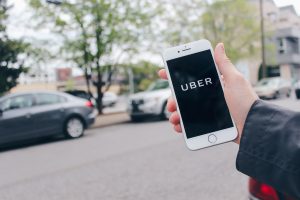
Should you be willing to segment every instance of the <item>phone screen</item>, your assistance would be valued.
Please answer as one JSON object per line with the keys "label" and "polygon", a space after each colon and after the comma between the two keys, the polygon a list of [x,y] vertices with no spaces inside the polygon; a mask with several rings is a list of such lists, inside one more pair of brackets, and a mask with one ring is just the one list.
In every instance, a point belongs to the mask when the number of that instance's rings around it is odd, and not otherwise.
{"label": "phone screen", "polygon": [[168,66],[169,71],[180,111],[187,138],[190,138],[228,128],[233,127],[233,123],[225,100],[222,88],[210,49],[200,52],[166,61]]}

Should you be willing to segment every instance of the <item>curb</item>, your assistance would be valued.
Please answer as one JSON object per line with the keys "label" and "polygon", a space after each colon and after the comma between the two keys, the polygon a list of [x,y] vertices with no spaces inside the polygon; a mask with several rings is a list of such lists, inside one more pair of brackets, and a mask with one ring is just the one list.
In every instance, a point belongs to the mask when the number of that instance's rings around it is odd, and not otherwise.
{"label": "curb", "polygon": [[97,115],[97,117],[106,116],[108,116],[118,114],[123,114],[124,112],[124,114],[128,112],[124,111],[117,111],[117,112],[103,113],[101,115]]}
{"label": "curb", "polygon": [[94,124],[88,129],[92,129],[99,128],[116,125],[128,122],[131,120],[126,112],[116,112],[114,113],[104,114],[97,116],[97,117]]}

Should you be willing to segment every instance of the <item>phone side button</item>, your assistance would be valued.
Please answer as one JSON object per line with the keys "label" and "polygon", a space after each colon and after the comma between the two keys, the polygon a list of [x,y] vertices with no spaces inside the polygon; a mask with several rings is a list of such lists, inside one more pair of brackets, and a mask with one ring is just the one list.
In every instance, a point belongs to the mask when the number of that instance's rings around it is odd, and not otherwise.
{"label": "phone side button", "polygon": [[215,143],[217,141],[217,137],[213,134],[212,134],[208,136],[208,141],[211,143]]}

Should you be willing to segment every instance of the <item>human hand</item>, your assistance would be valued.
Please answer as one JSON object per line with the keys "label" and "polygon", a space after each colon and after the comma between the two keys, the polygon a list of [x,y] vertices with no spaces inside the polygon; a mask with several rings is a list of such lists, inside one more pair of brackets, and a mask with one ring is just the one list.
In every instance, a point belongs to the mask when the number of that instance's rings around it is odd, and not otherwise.
{"label": "human hand", "polygon": [[[223,43],[219,43],[216,47],[214,53],[216,63],[221,74],[224,87],[224,96],[230,112],[233,118],[239,133],[237,138],[233,141],[239,144],[240,140],[242,134],[245,121],[250,108],[255,101],[259,98],[251,86],[251,85],[235,67],[227,56],[225,50]],[[176,104],[175,100],[171,97],[168,101],[167,106],[168,111],[172,113],[169,120],[174,126],[175,132],[183,132],[180,123],[180,117],[177,111]],[[162,79],[167,79],[167,75],[165,69],[161,69],[158,73]]]}

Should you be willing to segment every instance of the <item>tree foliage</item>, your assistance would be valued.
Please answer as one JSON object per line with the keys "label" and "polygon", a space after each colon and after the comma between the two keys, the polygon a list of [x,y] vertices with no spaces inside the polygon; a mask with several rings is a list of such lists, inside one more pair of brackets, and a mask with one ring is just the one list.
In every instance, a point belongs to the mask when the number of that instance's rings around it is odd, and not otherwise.
{"label": "tree foliage", "polygon": [[204,5],[205,5],[203,1],[195,0],[176,1],[170,0],[165,3],[164,4],[165,0],[159,0],[164,7],[164,11],[160,18],[162,19],[161,23],[163,24],[163,28],[160,34],[164,36],[162,42],[168,43],[172,45],[176,45],[186,43],[197,40],[201,37],[202,25],[201,17],[204,9]]}
{"label": "tree foliage", "polygon": [[249,2],[242,0],[230,0],[226,1],[216,1],[210,5],[207,4],[207,7],[205,11],[202,16],[203,30],[203,36],[211,41],[215,44],[220,41],[224,42],[227,47],[227,52],[231,59],[234,61],[245,58],[250,57],[257,55],[257,50],[259,46],[259,42],[260,32],[258,13],[255,9]]}
{"label": "tree foliage", "polygon": [[26,69],[23,64],[23,60],[19,57],[25,52],[27,45],[21,41],[17,40],[13,40],[9,38],[6,32],[6,27],[9,7],[5,0],[1,0],[0,3],[0,95],[5,93],[17,85],[17,80],[21,72],[22,72]]}
{"label": "tree foliage", "polygon": [[142,38],[146,26],[150,23],[151,17],[155,12],[150,0],[84,0],[64,1],[59,5],[50,5],[38,0],[30,0],[30,4],[37,12],[40,17],[37,21],[40,21],[39,25],[46,25],[63,38],[63,45],[61,49],[60,55],[73,62],[79,67],[83,68],[85,72],[88,88],[92,71],[96,71],[96,78],[93,82],[97,89],[98,96],[97,103],[100,114],[102,110],[102,105],[103,87],[111,80],[103,80],[103,73],[111,73],[119,63],[118,54],[123,54],[130,50],[134,49]]}
{"label": "tree foliage", "polygon": [[168,21],[165,31],[166,39],[170,44],[179,44],[185,42],[189,42],[203,38],[210,40],[214,45],[220,42],[224,42],[228,54],[233,61],[236,61],[240,59],[257,56],[258,52],[260,31],[259,24],[259,14],[252,4],[244,0],[218,0],[208,1],[189,0],[185,1],[181,1],[179,7],[177,4],[171,3],[172,6],[167,9],[169,11],[166,18]]}
{"label": "tree foliage", "polygon": [[154,64],[148,61],[141,61],[133,65],[132,63],[130,66],[131,70],[132,69],[134,76],[134,83],[136,86],[135,91],[143,91],[147,89],[149,85],[157,79],[157,73],[158,67]]}

